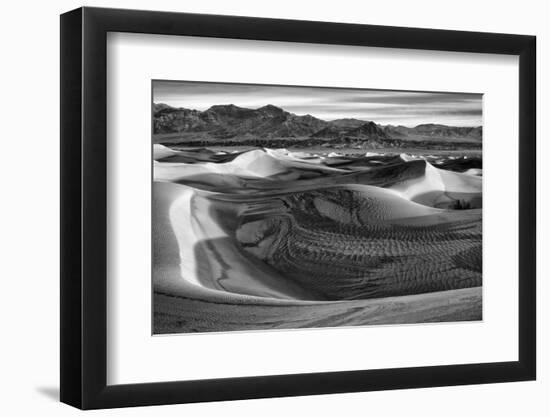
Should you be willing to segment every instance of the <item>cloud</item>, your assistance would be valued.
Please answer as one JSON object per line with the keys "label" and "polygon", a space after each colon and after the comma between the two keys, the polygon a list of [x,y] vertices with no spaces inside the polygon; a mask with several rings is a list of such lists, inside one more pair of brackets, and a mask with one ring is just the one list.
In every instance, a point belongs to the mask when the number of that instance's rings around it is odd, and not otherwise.
{"label": "cloud", "polygon": [[232,104],[249,108],[258,108],[270,103],[297,114],[309,114],[327,120],[347,117],[373,121],[383,124],[401,124],[410,126],[422,123],[438,123],[461,126],[477,126],[482,124],[482,94],[438,92],[422,92],[314,87],[303,87],[245,84],[195,82],[184,81],[153,81],[153,100],[157,103],[165,103],[173,106],[204,110],[215,104]]}

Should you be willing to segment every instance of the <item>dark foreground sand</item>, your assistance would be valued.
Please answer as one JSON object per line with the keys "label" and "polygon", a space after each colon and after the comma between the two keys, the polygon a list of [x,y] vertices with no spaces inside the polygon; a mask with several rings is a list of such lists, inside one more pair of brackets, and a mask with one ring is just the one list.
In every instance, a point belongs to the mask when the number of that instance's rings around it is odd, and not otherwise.
{"label": "dark foreground sand", "polygon": [[217,332],[237,330],[289,329],[365,325],[396,324],[481,320],[482,300],[481,287],[408,296],[356,301],[289,306],[224,303],[165,295],[155,292],[154,297],[155,310],[154,317],[154,328],[156,334],[188,332]]}

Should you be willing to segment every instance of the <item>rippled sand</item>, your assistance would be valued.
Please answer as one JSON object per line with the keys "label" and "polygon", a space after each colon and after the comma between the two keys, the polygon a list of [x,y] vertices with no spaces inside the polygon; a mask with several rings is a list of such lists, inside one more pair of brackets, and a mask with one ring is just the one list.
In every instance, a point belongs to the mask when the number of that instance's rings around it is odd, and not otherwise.
{"label": "rippled sand", "polygon": [[[481,320],[482,249],[481,226],[481,169],[463,173],[440,169],[423,159],[385,155],[345,157],[336,155],[331,157],[278,150],[253,150],[241,153],[217,153],[207,150],[176,151],[155,145],[153,200],[153,239],[154,333],[167,333],[314,327],[472,320]],[[473,168],[462,162],[466,170]]]}

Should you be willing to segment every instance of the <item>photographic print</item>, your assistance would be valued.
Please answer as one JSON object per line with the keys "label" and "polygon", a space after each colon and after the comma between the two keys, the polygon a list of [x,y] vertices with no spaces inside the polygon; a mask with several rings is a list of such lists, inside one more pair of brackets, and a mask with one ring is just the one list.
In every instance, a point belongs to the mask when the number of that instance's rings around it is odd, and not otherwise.
{"label": "photographic print", "polygon": [[152,85],[152,232],[153,334],[166,334],[470,321],[482,320],[482,94],[455,92],[431,92],[153,80]]}

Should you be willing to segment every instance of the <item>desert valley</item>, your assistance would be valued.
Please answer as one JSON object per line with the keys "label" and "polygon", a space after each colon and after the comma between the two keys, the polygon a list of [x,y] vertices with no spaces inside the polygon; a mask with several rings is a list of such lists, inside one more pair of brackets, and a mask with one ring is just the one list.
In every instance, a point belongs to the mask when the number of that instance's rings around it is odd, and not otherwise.
{"label": "desert valley", "polygon": [[372,121],[349,118],[327,121],[308,115],[299,116],[270,104],[252,110],[233,105],[215,105],[204,111],[153,104],[153,245],[154,333],[175,333],[246,330],[477,320],[482,319],[482,189],[481,127],[455,127],[438,124],[425,124],[412,127],[378,124]]}

